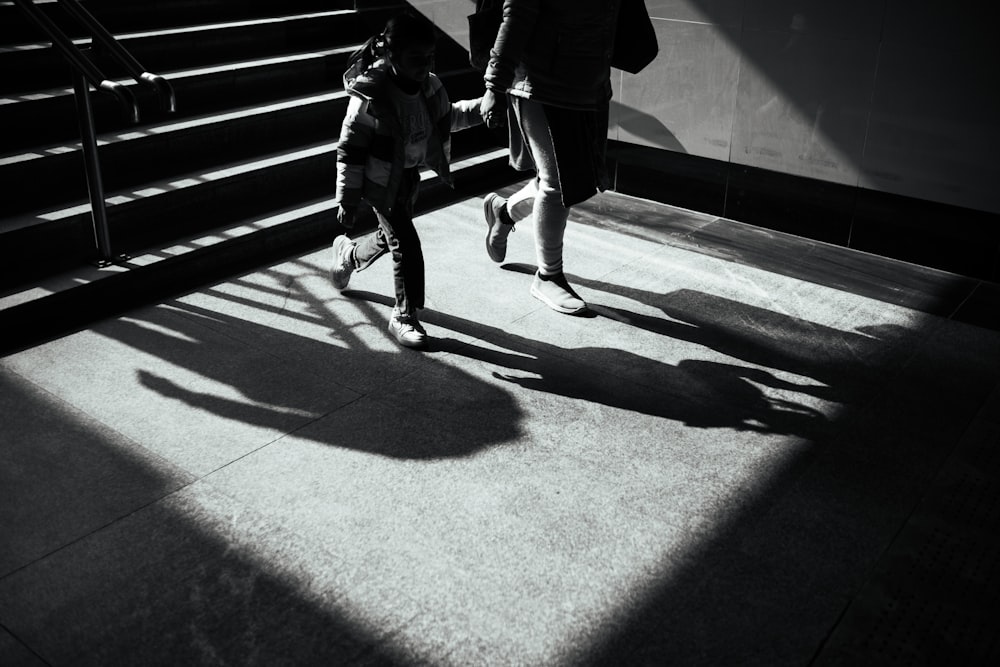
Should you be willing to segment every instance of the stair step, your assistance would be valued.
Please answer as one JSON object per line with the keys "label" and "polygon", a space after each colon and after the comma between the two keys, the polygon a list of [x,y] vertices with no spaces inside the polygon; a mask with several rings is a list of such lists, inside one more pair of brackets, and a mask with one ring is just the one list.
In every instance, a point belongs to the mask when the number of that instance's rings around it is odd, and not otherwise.
{"label": "stair step", "polygon": [[295,14],[315,13],[332,10],[354,10],[357,4],[354,0],[284,0],[278,3],[271,0],[157,0],[154,4],[132,0],[88,0],[87,5],[92,14],[114,32],[154,29],[165,26],[164,18],[174,25],[186,25],[204,22],[217,22]]}
{"label": "stair step", "polygon": [[[346,110],[347,96],[343,90],[303,96],[270,103],[156,123],[135,129],[101,135],[98,139],[104,187],[108,192],[132,186],[162,175],[165,168],[177,172],[207,168],[224,156],[239,157],[317,141],[335,139],[340,130],[337,121]],[[77,141],[37,147],[0,158],[0,180],[8,185],[0,195],[0,207],[9,218],[36,208],[41,200],[54,205],[87,198],[81,144]]]}
{"label": "stair step", "polygon": [[[369,31],[374,18],[352,10],[338,10],[319,13],[263,18],[225,23],[203,24],[116,35],[117,40],[149,71],[158,72],[218,64],[236,59],[245,60],[251,57],[264,58],[290,51],[356,45],[359,37]],[[24,92],[67,86],[68,70],[62,55],[45,40],[0,47],[0,61],[6,74],[0,82],[0,94],[15,96]],[[98,65],[108,77],[117,78],[127,75],[115,64],[97,58]],[[81,50],[91,45],[90,38],[81,38],[73,41]]]}
{"label": "stair step", "polygon": [[[108,197],[114,197],[116,191],[146,188],[152,180],[173,181],[190,178],[190,173],[212,170],[220,163],[244,159],[252,155],[337,139],[347,100],[344,90],[330,92],[158,123],[122,132],[105,133],[99,137],[103,181]],[[80,143],[54,144],[0,157],[0,178],[7,186],[0,194],[0,208],[7,216],[0,219],[0,231],[17,229],[51,220],[50,211],[38,211],[40,201],[63,208],[73,202],[85,204],[87,198]],[[480,127],[454,135],[455,156],[498,143],[497,138]],[[477,75],[461,71],[441,74],[451,90],[463,90],[480,85]],[[9,254],[19,254],[12,241],[8,240]]]}
{"label": "stair step", "polygon": [[[235,160],[227,146],[241,131],[251,136],[268,128],[252,121],[229,131],[227,122],[214,117],[175,132],[179,134],[175,142],[169,133],[120,139],[112,146],[124,151],[135,143],[141,149],[155,141],[167,141],[167,145],[203,158],[204,164],[196,170],[161,172],[156,179],[149,173],[169,164],[170,153],[163,154],[163,162],[147,160],[138,170],[140,177],[134,187],[119,189],[105,188],[110,234],[115,251],[129,252],[135,247],[168,240],[179,234],[188,234],[219,220],[247,214],[272,202],[290,201],[296,197],[316,197],[335,188],[336,144],[340,118],[331,115],[328,124],[329,138],[262,155],[260,144]],[[0,287],[33,280],[52,270],[87,262],[95,253],[89,200],[82,198],[66,204],[0,218],[3,242],[0,246]],[[493,135],[481,126],[456,134],[452,154],[458,158],[498,145]],[[346,95],[342,92],[313,98],[310,114],[322,113],[330,103],[346,108]],[[296,114],[302,106],[276,105],[280,112]],[[45,248],[44,258],[31,255],[31,248]],[[203,147],[219,146],[219,152],[206,156]],[[71,161],[62,164],[71,175]],[[124,162],[119,167],[127,170],[129,163]],[[66,159],[59,153],[51,159]],[[42,158],[32,162],[43,164]]]}
{"label": "stair step", "polygon": [[[292,96],[329,91],[342,87],[340,75],[354,46],[304,52],[261,59],[254,59],[183,70],[160,72],[174,88],[180,117],[236,106],[267,102]],[[59,87],[10,101],[0,99],[0,126],[31,130],[5,133],[0,153],[7,154],[41,143],[57,143],[79,138],[76,105],[71,87]],[[116,100],[109,95],[91,94],[96,126],[100,133],[131,127]],[[157,111],[156,101],[148,90],[126,78],[117,82],[133,90],[140,102],[144,118],[156,121],[173,117]]]}
{"label": "stair step", "polygon": [[[232,221],[267,206],[288,204],[300,197],[316,196],[332,189],[335,179],[336,146],[333,141],[213,167],[207,170],[145,183],[138,189],[105,193],[111,240],[116,252],[130,252],[133,248],[165,242],[192,233],[208,224]],[[10,285],[12,280],[34,280],[43,272],[85,263],[93,256],[92,227],[89,202],[76,205],[45,210],[24,217],[7,220],[3,244],[0,248],[0,285]],[[24,254],[24,248],[45,248],[44,261]]]}
{"label": "stair step", "polygon": [[[232,21],[291,14],[301,14],[337,10],[352,10],[358,3],[348,0],[285,0],[279,3],[267,0],[158,0],[154,3],[129,0],[86,0],[85,6],[111,33],[130,32],[201,23]],[[0,1],[0,45],[35,41],[44,37],[40,30],[24,16],[20,9],[11,2]],[[84,33],[79,24],[60,7],[55,0],[35,0],[35,4],[65,32],[70,36],[81,37]]]}
{"label": "stair step", "polygon": [[[185,118],[167,120],[130,129],[102,134],[98,137],[105,190],[124,188],[161,175],[166,168],[174,173],[207,167],[212,161],[336,138],[339,133],[339,123],[346,109],[347,97],[343,89]],[[80,142],[58,142],[0,156],[0,181],[6,184],[0,195],[0,209],[11,217],[38,207],[40,201],[58,204],[87,197]],[[441,73],[450,89],[476,94],[480,79],[465,72]]]}
{"label": "stair step", "polygon": [[[342,76],[348,57],[360,44],[355,43],[331,48],[296,52],[267,57],[228,61],[224,63],[157,72],[170,82],[176,94],[179,117],[237,106],[267,102],[292,96],[323,92],[342,88]],[[7,154],[39,144],[66,142],[79,137],[76,103],[71,86],[59,86],[22,95],[0,97],[0,126],[26,131],[6,132],[0,139],[0,154]],[[130,127],[127,117],[112,96],[95,92],[91,96],[97,130],[102,133]],[[132,79],[122,78],[115,81],[131,90],[140,101],[143,118],[146,122],[171,118],[158,109],[158,101],[147,88],[139,87]],[[475,74],[471,79],[476,85],[480,94],[482,89],[481,78]],[[457,99],[462,96],[462,89],[448,90]],[[445,74],[449,68],[442,64],[438,69]],[[463,61],[456,66],[467,71],[467,66]]]}

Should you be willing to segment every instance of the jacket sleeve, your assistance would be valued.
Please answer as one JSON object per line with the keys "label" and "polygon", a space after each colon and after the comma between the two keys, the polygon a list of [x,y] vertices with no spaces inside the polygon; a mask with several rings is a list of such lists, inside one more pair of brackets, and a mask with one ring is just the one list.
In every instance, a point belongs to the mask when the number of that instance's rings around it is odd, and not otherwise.
{"label": "jacket sleeve", "polygon": [[541,0],[504,0],[502,20],[484,77],[485,87],[502,92],[508,91],[513,82],[516,68],[521,60],[528,41],[534,30],[539,14]]}
{"label": "jacket sleeve", "polygon": [[368,111],[368,103],[361,99],[352,95],[349,100],[348,107],[342,126],[337,152],[336,192],[334,204],[355,207],[360,204],[362,196],[365,168],[375,129],[375,121]]}
{"label": "jacket sleeve", "polygon": [[451,122],[451,130],[452,132],[470,128],[482,124],[483,120],[481,115],[480,108],[481,98],[461,100],[452,103]]}

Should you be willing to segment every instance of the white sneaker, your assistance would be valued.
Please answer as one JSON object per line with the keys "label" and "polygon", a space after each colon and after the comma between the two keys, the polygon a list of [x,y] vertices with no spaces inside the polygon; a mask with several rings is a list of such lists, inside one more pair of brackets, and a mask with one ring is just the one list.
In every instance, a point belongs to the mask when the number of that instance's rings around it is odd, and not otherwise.
{"label": "white sneaker", "polygon": [[350,238],[345,235],[341,235],[336,237],[332,245],[332,252],[333,258],[331,272],[331,280],[334,286],[339,290],[345,289],[348,285],[351,275],[355,268],[353,253],[356,244]]}
{"label": "white sneaker", "polygon": [[419,349],[426,347],[427,343],[427,335],[415,313],[409,314],[404,314],[394,307],[387,327],[399,343],[405,347]]}
{"label": "white sneaker", "polygon": [[560,273],[542,278],[540,274],[536,273],[530,289],[530,294],[544,303],[555,311],[566,314],[579,314],[587,310],[587,304],[570,286],[563,273]]}
{"label": "white sneaker", "polygon": [[514,225],[504,223],[501,212],[507,201],[495,193],[489,193],[483,200],[484,215],[488,228],[486,239],[486,249],[489,256],[495,263],[501,263],[505,258],[507,247],[507,238],[510,232],[514,230]]}

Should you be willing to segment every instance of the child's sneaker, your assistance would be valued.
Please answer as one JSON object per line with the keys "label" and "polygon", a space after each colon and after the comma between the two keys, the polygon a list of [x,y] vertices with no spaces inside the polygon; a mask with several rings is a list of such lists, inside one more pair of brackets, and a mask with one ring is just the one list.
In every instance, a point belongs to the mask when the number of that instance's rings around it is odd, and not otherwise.
{"label": "child's sneaker", "polygon": [[486,247],[489,257],[495,262],[499,263],[504,260],[507,248],[507,236],[514,229],[514,225],[504,221],[503,209],[507,201],[495,193],[489,193],[485,198],[483,204],[484,214],[488,227],[486,239]]}
{"label": "child's sneaker", "polygon": [[336,237],[332,245],[332,252],[333,258],[331,272],[331,280],[333,284],[338,290],[342,290],[346,288],[349,282],[351,275],[355,268],[354,257],[354,249],[356,244],[346,235],[341,235]]}
{"label": "child's sneaker", "polygon": [[568,283],[563,272],[549,276],[543,276],[539,273],[536,273],[530,289],[530,294],[558,312],[568,314],[579,314],[586,310],[587,304],[579,297]]}
{"label": "child's sneaker", "polygon": [[427,335],[415,313],[409,314],[402,314],[398,308],[394,306],[388,326],[389,330],[400,344],[409,348],[421,349],[427,346]]}

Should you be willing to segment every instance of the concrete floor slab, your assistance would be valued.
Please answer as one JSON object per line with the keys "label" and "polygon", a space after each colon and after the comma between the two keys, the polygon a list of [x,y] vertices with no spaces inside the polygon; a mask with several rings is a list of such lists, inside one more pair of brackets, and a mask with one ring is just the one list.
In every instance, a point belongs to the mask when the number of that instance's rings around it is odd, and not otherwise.
{"label": "concrete floor slab", "polygon": [[4,656],[5,664],[11,667],[46,667],[47,663],[31,651],[23,644],[4,629],[0,628],[0,656]]}
{"label": "concrete floor slab", "polygon": [[193,481],[194,477],[51,393],[0,365],[0,411],[4,416],[0,455],[0,541],[0,578],[151,503]]}
{"label": "concrete floor slab", "polygon": [[4,365],[143,446],[193,474],[203,474],[277,438],[354,399],[358,395],[328,375],[320,377],[291,366],[267,351],[252,348],[204,324],[216,317],[203,315],[193,317],[162,306],[146,308],[5,359]]}
{"label": "concrete floor slab", "polygon": [[[195,485],[95,533],[0,582],[0,621],[51,664],[206,664],[222,661],[242,664],[286,662],[302,664],[330,654],[358,660],[378,653],[376,646],[392,629],[383,615],[373,619],[339,600],[345,584],[358,596],[364,589],[322,542],[305,540],[205,485]],[[363,608],[369,613],[382,607],[374,603]],[[379,599],[391,607],[395,601]]]}
{"label": "concrete floor slab", "polygon": [[[526,227],[511,236],[510,261],[499,267],[485,258],[480,201],[472,198],[418,219],[427,259],[428,301],[422,316],[434,340],[426,353],[400,349],[384,330],[391,302],[391,263],[386,259],[355,275],[343,294],[327,282],[328,248],[315,250],[2,359],[3,409],[20,440],[3,448],[17,495],[1,495],[0,517],[19,528],[7,571],[0,571],[0,650],[54,664],[261,663],[391,665],[808,664],[831,636],[927,490],[960,442],[992,443],[991,417],[1000,373],[1000,334],[906,307],[933,295],[873,298],[898,267],[878,266],[879,284],[861,294],[837,289],[827,265],[810,281],[804,259],[784,273],[762,239],[739,234],[713,250],[699,233],[725,239],[726,226],[713,220],[646,202],[641,235],[597,223],[592,209],[570,225],[567,270],[595,311],[588,317],[558,316],[529,296],[534,244]],[[888,261],[861,255],[850,262],[854,282],[863,261]],[[30,525],[41,520],[58,527],[53,536]],[[774,252],[787,253],[793,241],[783,237]],[[632,216],[641,203],[631,199],[622,207]],[[656,234],[657,215],[671,228]],[[44,499],[33,509],[23,497]]]}
{"label": "concrete floor slab", "polygon": [[468,664],[481,649],[498,661],[541,664],[617,618],[613,612],[655,579],[692,537],[639,508],[611,474],[601,479],[583,479],[577,462],[552,455],[530,456],[527,462],[488,452],[472,458],[423,461],[376,458],[345,449],[335,452],[314,443],[290,438],[258,452],[208,477],[206,482],[270,515],[284,527],[302,534],[324,536],[330,548],[398,600],[420,600],[427,608],[398,608],[400,623],[414,615],[397,641],[426,651],[424,659],[441,659],[440,635],[462,639],[451,644],[446,664]]}

